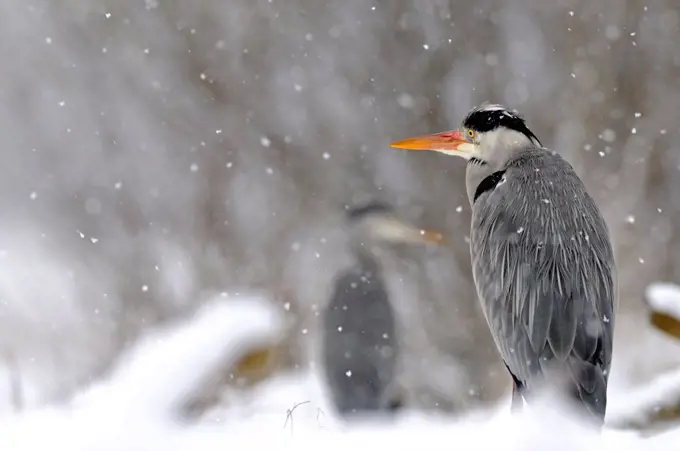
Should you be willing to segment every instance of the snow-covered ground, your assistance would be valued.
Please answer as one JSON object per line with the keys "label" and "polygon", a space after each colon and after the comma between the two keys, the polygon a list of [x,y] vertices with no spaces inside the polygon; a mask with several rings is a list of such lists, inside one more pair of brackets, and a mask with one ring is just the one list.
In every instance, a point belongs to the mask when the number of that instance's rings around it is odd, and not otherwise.
{"label": "snow-covered ground", "polygon": [[654,283],[647,287],[645,294],[646,294],[647,302],[652,311],[664,314],[674,318],[680,322],[680,286],[670,283]]}
{"label": "snow-covered ground", "polygon": [[[493,411],[475,413],[466,418],[450,418],[415,412],[405,414],[391,423],[367,422],[361,426],[346,426],[334,417],[319,377],[313,373],[281,375],[257,387],[253,397],[232,398],[234,406],[215,409],[196,422],[178,416],[180,406],[221,365],[235,362],[249,349],[266,345],[275,339],[281,326],[280,318],[263,298],[218,299],[201,310],[187,323],[153,333],[141,341],[106,379],[90,387],[67,405],[39,408],[0,418],[0,447],[3,451],[52,449],[85,450],[225,450],[246,449],[345,450],[357,446],[373,449],[378,447],[435,449],[574,450],[678,450],[680,429],[646,438],[632,432],[606,428],[601,435],[596,435],[568,419],[565,414],[545,405],[535,406],[523,416],[511,416],[506,399]],[[644,392],[637,397],[624,393],[612,393],[612,407],[608,419],[629,415],[631,410],[645,403]],[[652,398],[659,396],[658,390],[675,390],[680,375],[665,378],[666,387],[649,388]]]}

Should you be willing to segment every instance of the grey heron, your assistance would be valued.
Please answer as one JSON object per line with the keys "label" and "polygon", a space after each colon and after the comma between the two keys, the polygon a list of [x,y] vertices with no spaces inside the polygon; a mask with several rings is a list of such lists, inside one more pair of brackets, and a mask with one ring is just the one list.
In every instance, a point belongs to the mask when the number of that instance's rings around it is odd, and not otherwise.
{"label": "grey heron", "polygon": [[326,380],[331,396],[331,400],[340,416],[347,419],[393,411],[400,407],[401,401],[393,383],[398,351],[398,333],[395,316],[381,266],[380,257],[382,246],[397,243],[442,243],[443,237],[438,232],[420,229],[399,219],[390,206],[381,202],[372,202],[347,209],[345,218],[349,239],[349,245],[354,261],[351,267],[343,271],[336,277],[331,298],[323,312],[321,351]]}
{"label": "grey heron", "polygon": [[459,129],[407,139],[390,144],[394,148],[434,151],[467,159],[466,189],[472,212],[470,243],[473,277],[484,315],[500,354],[513,380],[512,411],[520,410],[539,386],[559,386],[558,390],[599,427],[603,424],[606,408],[608,378],[612,359],[614,319],[617,300],[617,274],[608,229],[601,212],[570,164],[556,152],[544,147],[522,117],[500,105],[485,104],[470,110]]}

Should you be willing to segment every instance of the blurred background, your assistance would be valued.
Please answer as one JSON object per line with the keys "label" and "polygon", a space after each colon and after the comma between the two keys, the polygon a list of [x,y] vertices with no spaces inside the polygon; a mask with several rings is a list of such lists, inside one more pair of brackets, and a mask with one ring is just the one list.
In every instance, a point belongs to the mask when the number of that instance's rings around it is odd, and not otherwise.
{"label": "blurred background", "polygon": [[500,398],[510,386],[479,309],[471,277],[468,243],[470,213],[463,181],[465,163],[443,155],[402,152],[388,148],[389,141],[455,127],[471,107],[486,100],[518,109],[544,144],[558,150],[572,163],[604,211],[615,244],[620,274],[620,300],[612,385],[632,386],[680,364],[680,344],[650,326],[642,296],[651,281],[680,282],[680,128],[680,6],[672,0],[516,0],[511,2],[446,0],[194,0],[0,1],[0,143],[0,357],[0,410],[64,401],[108,371],[116,358],[148,328],[185,317],[216,293],[262,290],[282,307],[291,323],[274,371],[304,369],[318,362],[319,313],[330,295],[335,274],[349,263],[342,216],[345,206],[377,199],[391,203],[405,219],[447,233],[450,241],[438,249],[393,248],[385,271],[402,328],[399,382],[415,407],[461,412]]}

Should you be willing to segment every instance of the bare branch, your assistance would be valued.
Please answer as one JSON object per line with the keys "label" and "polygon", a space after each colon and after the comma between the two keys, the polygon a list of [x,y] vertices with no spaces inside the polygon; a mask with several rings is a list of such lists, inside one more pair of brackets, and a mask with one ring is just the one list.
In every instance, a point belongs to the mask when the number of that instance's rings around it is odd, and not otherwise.
{"label": "bare branch", "polygon": [[293,413],[299,406],[310,403],[309,399],[308,401],[306,401],[294,404],[292,408],[287,410],[285,423],[284,424],[284,429],[285,429],[290,419],[291,429],[291,435],[293,432]]}

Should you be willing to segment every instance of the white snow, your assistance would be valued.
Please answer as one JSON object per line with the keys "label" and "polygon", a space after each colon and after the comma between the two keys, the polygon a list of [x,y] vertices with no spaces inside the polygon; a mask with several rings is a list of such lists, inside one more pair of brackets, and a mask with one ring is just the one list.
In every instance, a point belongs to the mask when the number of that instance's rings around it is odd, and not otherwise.
{"label": "white snow", "polygon": [[608,142],[610,143],[615,141],[616,139],[616,133],[613,129],[608,128],[604,130],[603,130],[600,136],[603,141]]}
{"label": "white snow", "polygon": [[[149,334],[121,361],[115,371],[64,406],[43,407],[0,418],[0,450],[68,449],[73,451],[142,450],[265,450],[327,451],[357,448],[449,449],[484,450],[488,449],[521,450],[637,450],[673,449],[680,439],[680,432],[674,431],[650,438],[643,438],[633,433],[605,428],[601,435],[597,435],[568,419],[565,412],[556,410],[554,403],[540,402],[522,415],[510,415],[508,400],[504,400],[493,410],[476,412],[463,419],[415,412],[405,413],[391,423],[368,419],[360,426],[345,425],[336,418],[328,405],[321,378],[314,372],[281,375],[256,388],[251,398],[231,397],[237,404],[214,409],[197,421],[184,420],[178,414],[179,408],[214,373],[226,365],[234,364],[246,351],[273,343],[281,330],[281,318],[266,299],[253,296],[217,296],[214,301],[196,313],[190,321]],[[652,397],[679,386],[680,373],[650,389]],[[639,406],[647,395],[641,392],[640,396],[619,396]],[[619,406],[618,413],[627,408]]]}
{"label": "white snow", "polygon": [[668,315],[680,321],[680,286],[670,283],[665,283],[658,282],[649,285],[645,291],[645,296],[649,305],[654,311]]}
{"label": "white snow", "polygon": [[[659,376],[653,381],[640,388],[627,392],[625,396],[616,397],[609,403],[607,420],[618,425],[644,424],[649,416],[664,408],[672,408],[680,403],[680,369]],[[680,429],[678,433],[680,438]]]}
{"label": "white snow", "polygon": [[411,95],[407,93],[402,93],[398,96],[397,101],[400,106],[401,107],[405,109],[412,109],[415,105],[415,101],[412,95]]}

